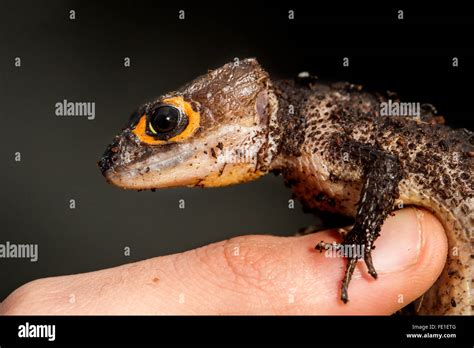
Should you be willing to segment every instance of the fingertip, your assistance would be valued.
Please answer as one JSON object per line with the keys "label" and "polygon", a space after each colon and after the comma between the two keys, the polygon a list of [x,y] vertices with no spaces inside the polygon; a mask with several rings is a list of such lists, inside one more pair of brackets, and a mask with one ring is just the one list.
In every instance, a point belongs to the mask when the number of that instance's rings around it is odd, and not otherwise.
{"label": "fingertip", "polygon": [[[375,279],[369,274],[363,260],[359,261],[349,286],[349,301],[345,304],[341,299],[341,285],[347,262],[342,256],[314,249],[319,242],[341,241],[341,237],[335,230],[325,231],[305,236],[293,237],[278,237],[259,235],[244,236],[206,246],[193,251],[161,259],[161,268],[165,273],[164,261],[169,260],[168,265],[174,273],[179,273],[179,289],[186,294],[186,303],[179,308],[210,314],[278,314],[355,315],[384,315],[393,313],[422,295],[434,282],[443,268],[447,251],[447,243],[443,228],[439,221],[427,211],[411,208],[398,211],[387,219],[375,244],[373,262],[379,276]],[[174,281],[169,280],[168,287],[175,288]],[[164,275],[163,285],[167,283]]]}
{"label": "fingertip", "polygon": [[[377,272],[377,279],[369,275],[367,268],[363,261],[359,261],[349,286],[349,300],[346,305],[340,300],[341,294],[340,289],[345,270],[346,261],[336,254],[315,251],[316,253],[311,256],[314,260],[313,266],[316,276],[313,284],[308,284],[315,294],[310,304],[318,314],[341,314],[360,315],[365,314],[378,315],[391,314],[402,308],[426,292],[436,280],[444,267],[447,253],[447,239],[442,225],[432,214],[425,210],[414,208],[406,208],[396,212],[386,220],[379,237],[375,242],[375,248],[373,252],[373,263]],[[342,240],[333,230],[299,238],[299,243],[310,245],[315,245],[322,240],[326,242]]]}

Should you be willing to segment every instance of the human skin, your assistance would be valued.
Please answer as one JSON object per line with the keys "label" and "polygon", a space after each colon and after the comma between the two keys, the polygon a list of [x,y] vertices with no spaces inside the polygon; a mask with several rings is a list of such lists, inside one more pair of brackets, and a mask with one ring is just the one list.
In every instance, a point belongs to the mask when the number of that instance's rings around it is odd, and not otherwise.
{"label": "human skin", "polygon": [[373,255],[373,261],[379,276],[375,279],[368,275],[363,262],[359,262],[349,289],[350,301],[345,305],[340,299],[340,282],[344,274],[345,260],[339,257],[330,257],[313,249],[319,241],[341,241],[340,235],[333,230],[303,236],[287,237],[277,237],[265,235],[251,235],[238,237],[182,253],[154,258],[113,268],[87,273],[35,280],[20,287],[7,297],[0,305],[0,315],[82,315],[175,314],[193,315],[238,314],[263,314],[292,315],[296,314],[335,315],[386,315],[391,314],[422,295],[433,283],[442,271],[447,256],[447,240],[442,226],[436,218],[425,210],[406,208],[396,212],[385,221]]}

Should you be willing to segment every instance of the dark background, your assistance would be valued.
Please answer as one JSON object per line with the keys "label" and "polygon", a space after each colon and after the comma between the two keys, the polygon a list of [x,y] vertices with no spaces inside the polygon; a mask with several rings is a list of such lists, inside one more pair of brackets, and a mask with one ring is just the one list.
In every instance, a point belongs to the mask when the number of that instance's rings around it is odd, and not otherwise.
{"label": "dark background", "polygon": [[[273,77],[291,77],[306,69],[326,80],[345,80],[363,84],[372,91],[396,90],[405,101],[433,103],[453,127],[469,127],[472,115],[472,86],[474,55],[472,44],[473,18],[465,8],[432,5],[417,9],[404,6],[346,7],[337,2],[333,7],[289,4],[287,8],[273,8],[264,2],[232,2],[211,7],[195,3],[161,6],[156,2],[139,1],[98,3],[94,1],[0,1],[0,117],[1,123],[0,242],[39,244],[39,260],[34,264],[25,259],[0,259],[0,301],[21,284],[37,278],[96,270],[161,255],[178,252],[242,234],[262,233],[288,235],[316,221],[314,217],[302,213],[299,205],[292,211],[287,206],[291,192],[283,186],[281,177],[269,176],[249,184],[219,189],[164,189],[154,193],[125,191],[107,184],[95,165],[106,146],[126,122],[130,113],[139,105],[237,57],[256,57]],[[96,102],[96,120],[90,121],[83,117],[56,117],[54,104],[63,100]],[[342,68],[342,59],[346,55],[352,60],[349,68]],[[452,56],[459,56],[460,68],[451,67]],[[22,57],[22,68],[14,68],[14,57]],[[294,9],[296,17],[292,22],[287,19],[288,9]],[[405,20],[397,20],[397,9],[405,10]],[[186,199],[186,210],[178,209],[178,199]],[[130,57],[132,67],[123,67],[123,57]],[[178,20],[179,9],[186,10],[186,20]],[[69,9],[76,9],[76,20],[69,20]],[[76,210],[69,209],[69,199],[76,199]],[[22,162],[14,162],[14,154],[21,151]],[[131,257],[123,256],[125,246],[131,247]]]}

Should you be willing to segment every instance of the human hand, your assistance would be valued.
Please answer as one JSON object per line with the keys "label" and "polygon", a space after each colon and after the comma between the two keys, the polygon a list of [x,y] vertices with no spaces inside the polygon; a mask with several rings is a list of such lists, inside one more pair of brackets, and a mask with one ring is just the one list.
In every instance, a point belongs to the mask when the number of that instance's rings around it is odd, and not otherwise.
{"label": "human hand", "polygon": [[407,207],[386,220],[373,252],[373,261],[379,277],[375,280],[369,275],[363,262],[359,262],[349,287],[349,302],[345,305],[340,299],[340,287],[345,267],[345,259],[330,257],[313,249],[320,240],[328,241],[341,239],[335,231],[326,231],[300,237],[278,237],[262,235],[242,236],[182,253],[160,257],[95,272],[41,279],[26,284],[15,291],[0,305],[0,314],[55,315],[82,314],[86,315],[103,314],[123,315],[134,314],[265,314],[378,315],[391,314],[422,295],[436,280],[444,265],[447,252],[447,240],[442,226],[435,217],[426,211]]}

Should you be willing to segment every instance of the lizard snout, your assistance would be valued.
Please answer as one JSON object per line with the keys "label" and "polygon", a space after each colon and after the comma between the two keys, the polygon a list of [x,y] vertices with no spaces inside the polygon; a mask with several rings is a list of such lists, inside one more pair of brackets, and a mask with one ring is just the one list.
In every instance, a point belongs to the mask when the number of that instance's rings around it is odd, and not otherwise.
{"label": "lizard snout", "polygon": [[139,158],[146,151],[145,149],[137,150],[136,137],[127,130],[120,135],[115,137],[111,144],[108,145],[101,158],[98,162],[98,165],[103,175],[107,177],[107,173],[118,170],[119,168],[128,164],[133,161],[133,159]]}
{"label": "lizard snout", "polygon": [[[136,135],[131,132],[130,129],[125,129],[122,133],[114,138],[112,142],[108,145],[99,161],[97,162],[102,174],[107,180],[110,183],[120,187],[127,187],[141,189],[142,186],[151,187],[154,183],[146,182],[145,178],[152,168],[152,163],[148,163],[154,159],[152,155],[161,152],[164,148],[168,148],[171,146],[164,146],[154,147],[142,145]],[[139,182],[135,179],[138,176],[143,179]]]}
{"label": "lizard snout", "polygon": [[120,137],[117,136],[112,143],[108,145],[101,158],[97,163],[103,175],[106,176],[106,172],[114,168],[115,164],[118,160],[119,156],[118,154],[119,150]]}

